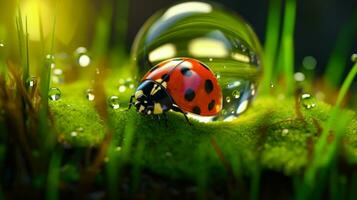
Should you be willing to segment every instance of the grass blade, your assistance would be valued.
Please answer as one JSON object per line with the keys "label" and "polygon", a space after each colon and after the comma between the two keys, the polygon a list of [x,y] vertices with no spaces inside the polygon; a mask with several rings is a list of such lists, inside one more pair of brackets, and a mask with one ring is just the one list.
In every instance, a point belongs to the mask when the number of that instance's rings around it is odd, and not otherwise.
{"label": "grass blade", "polygon": [[355,12],[350,21],[343,26],[342,30],[339,35],[337,40],[336,45],[330,57],[326,68],[325,75],[326,80],[330,86],[337,88],[341,82],[344,74],[345,66],[347,66],[347,62],[349,58],[348,54],[351,49],[353,45],[354,38],[356,37],[357,31],[357,12]]}
{"label": "grass blade", "polygon": [[272,76],[274,69],[274,68],[276,61],[275,61],[277,53],[279,38],[279,34],[281,17],[281,0],[272,0],[269,5],[268,16],[266,31],[266,39],[264,51],[265,59],[265,65],[263,81],[262,86],[262,93],[267,95],[270,89],[270,85],[272,80]]}
{"label": "grass blade", "polygon": [[282,39],[281,45],[280,50],[281,48],[282,55],[281,59],[283,59],[284,71],[284,78],[286,83],[287,89],[287,93],[291,95],[292,93],[293,95],[294,85],[294,80],[293,76],[294,68],[294,46],[293,42],[294,36],[295,16],[296,12],[296,1],[294,0],[287,0],[285,6],[285,10],[283,26]]}

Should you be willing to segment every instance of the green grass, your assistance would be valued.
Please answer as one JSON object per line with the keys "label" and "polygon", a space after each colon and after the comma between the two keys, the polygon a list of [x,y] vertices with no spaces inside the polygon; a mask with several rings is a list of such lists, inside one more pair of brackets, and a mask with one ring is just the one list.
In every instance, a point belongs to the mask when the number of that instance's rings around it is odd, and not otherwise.
{"label": "green grass", "polygon": [[[43,61],[41,67],[39,85],[33,98],[28,97],[29,89],[26,82],[29,76],[31,55],[27,23],[19,8],[16,22],[19,50],[19,73],[11,68],[17,64],[7,64],[7,52],[0,51],[0,108],[5,111],[0,116],[0,132],[5,134],[0,134],[0,162],[1,176],[4,172],[11,173],[21,168],[21,172],[8,180],[1,179],[0,200],[4,196],[15,197],[19,195],[30,197],[40,194],[47,199],[60,199],[68,195],[83,198],[104,193],[105,197],[113,199],[121,198],[140,197],[135,195],[142,192],[150,198],[166,197],[172,188],[182,192],[191,186],[194,190],[192,197],[206,199],[223,192],[226,197],[258,199],[264,197],[266,190],[273,191],[274,183],[279,183],[280,176],[289,180],[292,186],[284,185],[283,189],[292,189],[288,195],[269,194],[277,198],[313,199],[323,198],[326,191],[331,199],[344,197],[352,199],[356,198],[357,175],[354,169],[357,164],[357,117],[355,112],[341,107],[357,72],[357,63],[353,66],[340,89],[336,104],[332,105],[312,99],[316,106],[310,109],[305,108],[301,99],[300,85],[296,84],[293,78],[294,68],[294,35],[296,0],[285,1],[284,17],[280,20],[282,1],[275,0],[270,3],[264,57],[265,71],[261,92],[246,113],[231,122],[200,123],[192,119],[193,126],[189,125],[181,114],[169,112],[168,126],[163,122],[139,115],[134,109],[127,111],[126,106],[132,91],[118,92],[118,79],[127,77],[129,70],[127,56],[123,53],[124,41],[110,51],[109,42],[113,29],[123,41],[128,23],[127,16],[128,0],[117,4],[119,12],[113,12],[109,3],[105,3],[95,24],[95,32],[91,50],[92,65],[87,69],[81,69],[82,75],[75,82],[63,84],[51,83],[51,72],[52,56],[55,52],[56,11],[54,15],[50,38],[45,38],[40,16],[41,53]],[[344,66],[344,50],[348,49],[348,40],[339,39],[326,73],[325,77],[336,86],[342,79],[341,70],[334,75],[334,68],[339,65]],[[49,87],[57,87],[63,92],[59,101],[48,101]],[[122,108],[114,110],[108,105],[107,98],[113,95],[119,96]],[[283,77],[286,87],[271,89],[269,84],[280,76]],[[356,26],[348,26],[341,34],[341,38],[353,35]],[[86,91],[89,87],[93,89],[95,96],[94,102],[86,99]],[[2,186],[3,182],[12,185],[16,189],[5,191]],[[7,164],[5,157],[9,155],[20,159]],[[266,175],[273,172],[275,176],[267,182]],[[120,18],[113,27],[113,16]],[[20,181],[23,177],[28,178],[30,183]],[[145,187],[153,187],[146,192]],[[281,37],[278,36],[282,25]],[[95,73],[97,67],[101,73]]]}

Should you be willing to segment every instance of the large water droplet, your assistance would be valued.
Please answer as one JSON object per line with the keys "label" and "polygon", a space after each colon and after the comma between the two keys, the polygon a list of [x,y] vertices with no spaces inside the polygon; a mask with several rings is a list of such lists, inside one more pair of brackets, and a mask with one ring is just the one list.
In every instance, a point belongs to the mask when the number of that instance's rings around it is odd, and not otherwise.
{"label": "large water droplet", "polygon": [[[163,61],[180,57],[193,58],[200,61],[211,69],[215,75],[222,90],[223,98],[223,109],[230,111],[225,113],[221,111],[218,115],[212,118],[213,121],[218,120],[223,120],[226,118],[233,119],[239,116],[239,113],[232,114],[231,110],[237,110],[242,103],[246,101],[248,106],[253,97],[256,93],[256,84],[262,71],[262,67],[260,63],[261,53],[261,47],[258,39],[252,29],[243,19],[232,14],[221,6],[204,2],[183,2],[160,11],[147,21],[136,38],[133,47],[132,54],[139,80],[153,67]],[[207,120],[202,118],[201,122]]]}
{"label": "large water droplet", "polygon": [[94,94],[93,89],[87,89],[86,92],[86,97],[89,101],[93,101],[95,99],[95,95]]}
{"label": "large water droplet", "polygon": [[109,103],[110,107],[114,109],[118,109],[120,108],[120,104],[119,97],[117,96],[111,96],[108,101],[109,101]]}
{"label": "large water droplet", "polygon": [[59,88],[57,88],[53,87],[55,88],[50,88],[49,91],[48,96],[50,100],[55,101],[59,100],[61,96],[61,92]]}
{"label": "large water droplet", "polygon": [[307,109],[310,109],[315,107],[316,105],[315,99],[309,94],[307,93],[305,93],[301,95],[301,102],[303,106]]}

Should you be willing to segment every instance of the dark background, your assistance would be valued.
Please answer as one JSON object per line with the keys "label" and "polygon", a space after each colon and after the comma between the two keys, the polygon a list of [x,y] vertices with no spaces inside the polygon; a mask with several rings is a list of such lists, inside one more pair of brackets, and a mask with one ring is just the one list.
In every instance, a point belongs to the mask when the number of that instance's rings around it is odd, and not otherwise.
{"label": "dark background", "polygon": [[[352,22],[352,16],[357,14],[357,0],[298,0],[297,5],[295,33],[295,58],[296,66],[301,66],[302,59],[306,56],[312,56],[316,58],[317,62],[317,71],[321,74],[336,44],[337,38],[344,26],[356,25],[357,21]],[[261,0],[222,0],[217,2],[236,12],[249,22],[256,32],[263,46],[264,44],[268,6],[269,1]],[[169,0],[130,0],[129,11],[129,19],[127,39],[128,43],[128,51],[136,34],[145,21],[156,11],[181,1]],[[348,45],[351,49],[345,49],[348,53],[347,61],[350,67],[351,63],[349,56],[353,53],[357,53],[357,32],[355,27],[354,39]]]}

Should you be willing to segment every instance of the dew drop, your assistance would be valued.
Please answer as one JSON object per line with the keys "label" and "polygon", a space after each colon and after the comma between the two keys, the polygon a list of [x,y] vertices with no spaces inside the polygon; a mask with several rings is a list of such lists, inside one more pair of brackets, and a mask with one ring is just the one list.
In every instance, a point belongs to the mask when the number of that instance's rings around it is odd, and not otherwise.
{"label": "dew drop", "polygon": [[232,93],[232,96],[237,99],[240,97],[240,92],[238,90],[234,90]]}
{"label": "dew drop", "polygon": [[218,72],[216,75],[217,80],[218,79],[222,78],[221,77],[221,76]]}
{"label": "dew drop", "polygon": [[54,68],[52,71],[53,76],[52,77],[52,81],[55,83],[63,83],[64,81],[64,77],[63,70],[58,68]]}
{"label": "dew drop", "polygon": [[37,83],[37,78],[34,76],[32,76],[28,78],[26,82],[26,85],[31,88],[35,86]]}
{"label": "dew drop", "polygon": [[78,132],[77,131],[73,131],[70,133],[71,137],[77,137],[78,136]]}
{"label": "dew drop", "polygon": [[119,152],[120,150],[121,152],[122,148],[121,146],[117,146],[115,149],[115,151]]}
{"label": "dew drop", "polygon": [[226,98],[226,102],[229,103],[230,103],[231,99],[228,95]]}
{"label": "dew drop", "polygon": [[2,43],[0,43],[0,47],[4,47],[5,45]]}
{"label": "dew drop", "polygon": [[289,129],[284,128],[282,131],[282,136],[286,136],[289,132]]}
{"label": "dew drop", "polygon": [[59,88],[50,88],[49,91],[48,96],[50,100],[55,101],[59,100],[61,96],[61,92]]}
{"label": "dew drop", "polygon": [[94,94],[93,89],[87,89],[86,92],[86,97],[89,101],[93,101],[95,99],[95,95]]}
{"label": "dew drop", "polygon": [[117,96],[111,96],[109,99],[109,103],[110,107],[114,109],[118,109],[120,108],[120,104],[119,97]]}
{"label": "dew drop", "polygon": [[209,61],[213,61],[213,58],[209,58]]}
{"label": "dew drop", "polygon": [[91,63],[91,59],[86,48],[84,47],[78,47],[75,51],[75,55],[78,65],[82,67],[88,67]]}
{"label": "dew drop", "polygon": [[310,94],[306,93],[304,94],[302,94],[301,97],[301,102],[303,106],[307,109],[310,109],[316,107],[316,104],[314,99]]}
{"label": "dew drop", "polygon": [[357,54],[352,54],[351,57],[351,61],[353,62],[357,62]]}
{"label": "dew drop", "polygon": [[304,81],[305,79],[305,75],[301,72],[296,72],[294,75],[294,77],[295,81],[300,82]]}
{"label": "dew drop", "polygon": [[127,87],[124,85],[120,85],[118,89],[120,93],[121,92],[122,93],[126,91]]}

